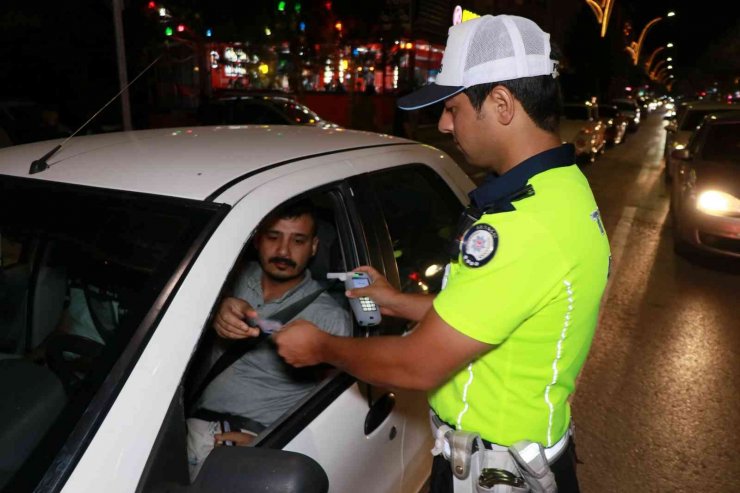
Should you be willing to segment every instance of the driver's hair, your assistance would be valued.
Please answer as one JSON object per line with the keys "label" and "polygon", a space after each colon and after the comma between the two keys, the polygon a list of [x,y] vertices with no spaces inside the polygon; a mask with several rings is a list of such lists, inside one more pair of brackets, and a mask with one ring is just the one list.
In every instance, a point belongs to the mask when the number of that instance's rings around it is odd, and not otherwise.
{"label": "driver's hair", "polygon": [[317,214],[316,209],[312,203],[306,199],[298,199],[300,200],[290,201],[283,204],[268,214],[260,224],[258,228],[258,232],[262,232],[265,227],[274,224],[275,221],[282,219],[294,219],[308,214],[312,221],[311,236],[314,237],[317,233]]}

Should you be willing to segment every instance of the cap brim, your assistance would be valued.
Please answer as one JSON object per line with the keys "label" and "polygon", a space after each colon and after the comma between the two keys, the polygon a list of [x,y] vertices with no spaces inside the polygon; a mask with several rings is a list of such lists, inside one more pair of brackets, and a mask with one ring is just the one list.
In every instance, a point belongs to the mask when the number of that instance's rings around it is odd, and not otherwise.
{"label": "cap brim", "polygon": [[403,110],[413,110],[422,108],[444,100],[464,90],[465,86],[443,86],[432,83],[422,87],[414,92],[402,97],[398,99],[397,106]]}

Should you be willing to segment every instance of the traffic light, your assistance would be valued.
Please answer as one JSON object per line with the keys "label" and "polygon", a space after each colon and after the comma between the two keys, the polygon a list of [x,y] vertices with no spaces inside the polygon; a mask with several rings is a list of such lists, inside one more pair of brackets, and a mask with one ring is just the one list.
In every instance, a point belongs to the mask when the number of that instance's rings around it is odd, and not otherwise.
{"label": "traffic light", "polygon": [[301,2],[296,2],[294,6],[294,9],[296,14],[300,14],[301,12],[302,7],[300,3]]}
{"label": "traffic light", "polygon": [[278,8],[277,6],[278,11],[283,12],[284,12],[286,7],[286,3],[284,0],[280,0],[278,3]]}
{"label": "traffic light", "polygon": [[343,28],[343,26],[341,22],[336,22],[335,26],[334,26],[337,31],[341,33]]}
{"label": "traffic light", "polygon": [[168,25],[165,29],[165,35],[168,36],[172,36],[173,34],[173,29],[169,26]]}

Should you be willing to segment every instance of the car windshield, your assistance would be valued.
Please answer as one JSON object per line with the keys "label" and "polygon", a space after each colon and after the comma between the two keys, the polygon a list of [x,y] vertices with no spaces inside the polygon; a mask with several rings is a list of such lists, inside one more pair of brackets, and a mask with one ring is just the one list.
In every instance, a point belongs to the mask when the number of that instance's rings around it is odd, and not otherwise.
{"label": "car windshield", "polygon": [[319,123],[321,119],[318,115],[305,106],[293,101],[276,101],[276,105],[280,106],[284,113],[287,114],[290,119],[297,124],[304,124],[311,125]]}
{"label": "car windshield", "polygon": [[[147,341],[158,320],[158,311],[167,301],[173,285],[205,234],[218,218],[220,208],[192,201],[66,185],[0,176],[0,387],[3,397],[0,401],[0,491],[29,491],[35,489],[47,469],[57,471],[74,464],[86,445],[85,437],[94,432],[141,351],[133,347]],[[65,452],[55,458],[64,445]]]}
{"label": "car windshield", "polygon": [[612,103],[617,106],[620,110],[625,110],[633,112],[636,110],[636,103],[630,102],[613,101]]}
{"label": "car windshield", "polygon": [[707,134],[703,145],[702,156],[705,160],[731,162],[737,165],[740,164],[740,122],[734,122],[730,123],[712,125]]}
{"label": "car windshield", "polygon": [[580,106],[574,105],[572,106],[564,106],[563,111],[563,117],[567,119],[578,120],[589,120],[589,109],[585,106]]}
{"label": "car windshield", "polygon": [[619,113],[618,109],[614,106],[604,105],[600,105],[599,108],[599,112],[601,116],[612,118],[616,117]]}

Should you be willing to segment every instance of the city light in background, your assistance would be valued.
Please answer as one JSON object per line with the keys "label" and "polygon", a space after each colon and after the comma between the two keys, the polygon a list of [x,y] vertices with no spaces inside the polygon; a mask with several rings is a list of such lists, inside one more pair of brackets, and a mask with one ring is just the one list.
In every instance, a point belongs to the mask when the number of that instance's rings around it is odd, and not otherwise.
{"label": "city light in background", "polygon": [[585,0],[586,2],[593,11],[596,17],[597,21],[601,26],[600,34],[602,38],[606,36],[606,34],[614,0],[600,0],[600,2],[593,0]]}

